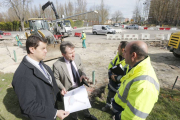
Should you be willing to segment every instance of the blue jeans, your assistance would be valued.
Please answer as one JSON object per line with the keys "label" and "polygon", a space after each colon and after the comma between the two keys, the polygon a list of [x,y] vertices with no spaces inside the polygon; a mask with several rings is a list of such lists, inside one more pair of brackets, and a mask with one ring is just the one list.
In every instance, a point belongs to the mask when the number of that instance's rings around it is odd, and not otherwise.
{"label": "blue jeans", "polygon": [[82,40],[82,47],[85,48],[86,48],[85,40],[86,39]]}

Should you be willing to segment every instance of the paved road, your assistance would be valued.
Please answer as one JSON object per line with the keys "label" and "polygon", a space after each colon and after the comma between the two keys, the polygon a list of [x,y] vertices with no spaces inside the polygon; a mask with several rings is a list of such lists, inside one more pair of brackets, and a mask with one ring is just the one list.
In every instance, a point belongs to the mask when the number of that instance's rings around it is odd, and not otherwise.
{"label": "paved road", "polygon": [[[138,30],[130,29],[126,29],[119,27],[110,27],[112,28],[118,30],[116,29],[121,29],[122,31],[122,33],[117,33],[120,34],[138,34],[140,39],[140,34],[143,33],[149,33],[150,35],[150,39],[153,40],[155,39],[155,35],[158,34],[165,34],[165,37],[167,37],[167,35],[175,32],[177,32],[180,30],[144,30],[140,29]],[[88,39],[102,39],[106,40],[106,35],[93,35],[92,32],[92,27],[83,27],[81,28],[73,29],[73,37],[75,32],[80,32],[80,33],[84,30],[88,36]],[[25,36],[25,32],[30,32],[28,31],[23,32],[21,31],[22,32],[18,31],[11,31],[10,34],[11,32],[11,36],[7,36],[1,35],[3,37],[1,38],[0,39],[13,39],[13,37],[14,37],[18,34],[19,34],[21,38],[25,39],[26,38]]]}

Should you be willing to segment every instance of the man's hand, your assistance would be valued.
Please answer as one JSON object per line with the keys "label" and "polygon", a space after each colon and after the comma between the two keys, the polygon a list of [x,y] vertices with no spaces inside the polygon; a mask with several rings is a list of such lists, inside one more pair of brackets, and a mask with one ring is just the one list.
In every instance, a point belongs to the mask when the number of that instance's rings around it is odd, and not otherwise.
{"label": "man's hand", "polygon": [[64,96],[67,92],[65,88],[64,87],[61,91],[61,95],[63,95]]}
{"label": "man's hand", "polygon": [[83,75],[80,77],[80,81],[81,83],[83,78],[87,81],[89,81],[89,78]]}
{"label": "man's hand", "polygon": [[116,81],[115,76],[118,76],[114,74],[113,75],[112,73],[111,78],[115,83]]}
{"label": "man's hand", "polygon": [[57,117],[61,119],[62,120],[69,115],[69,112],[62,110],[57,110]]}

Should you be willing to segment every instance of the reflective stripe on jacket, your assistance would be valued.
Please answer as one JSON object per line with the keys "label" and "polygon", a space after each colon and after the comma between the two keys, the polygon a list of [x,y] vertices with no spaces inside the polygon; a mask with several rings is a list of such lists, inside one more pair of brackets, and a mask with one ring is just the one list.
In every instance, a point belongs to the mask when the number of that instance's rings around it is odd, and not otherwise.
{"label": "reflective stripe on jacket", "polygon": [[17,36],[15,37],[16,41],[19,41],[19,37]]}
{"label": "reflective stripe on jacket", "polygon": [[82,33],[81,39],[84,40],[86,39],[86,34],[84,33]]}
{"label": "reflective stripe on jacket", "polygon": [[[127,69],[130,67],[125,63],[125,59],[124,59],[120,61],[119,55],[118,52],[114,59],[110,62],[109,67],[108,65],[109,72],[111,72],[110,69],[115,66],[121,64],[122,66],[122,70],[124,70],[129,71]],[[109,81],[108,88],[109,89],[115,92],[117,91],[120,85],[120,79],[124,76],[122,75],[117,75],[116,80],[118,82],[114,82],[113,79],[112,81],[110,77]]]}
{"label": "reflective stripe on jacket", "polygon": [[150,57],[148,57],[142,61],[136,66],[129,71],[125,76],[121,78],[121,85],[116,94],[114,98],[115,102],[123,108],[124,108],[124,111],[122,111],[121,116],[121,120],[141,120],[146,119],[147,115],[148,116],[152,109],[155,103],[157,102],[160,89],[159,83],[153,68],[150,62]]}

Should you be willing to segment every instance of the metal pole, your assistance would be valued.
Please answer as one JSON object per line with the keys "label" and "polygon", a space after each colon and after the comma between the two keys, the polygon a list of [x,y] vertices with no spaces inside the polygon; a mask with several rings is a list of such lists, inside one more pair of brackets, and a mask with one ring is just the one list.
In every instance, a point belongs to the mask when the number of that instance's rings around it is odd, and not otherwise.
{"label": "metal pole", "polygon": [[93,85],[95,85],[95,71],[92,71],[92,77]]}
{"label": "metal pole", "polygon": [[16,52],[17,51],[13,50],[14,54],[14,59],[16,63],[17,61]]}
{"label": "metal pole", "polygon": [[177,81],[178,77],[179,76],[177,76],[173,86],[172,89],[172,91]]}

